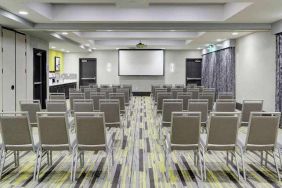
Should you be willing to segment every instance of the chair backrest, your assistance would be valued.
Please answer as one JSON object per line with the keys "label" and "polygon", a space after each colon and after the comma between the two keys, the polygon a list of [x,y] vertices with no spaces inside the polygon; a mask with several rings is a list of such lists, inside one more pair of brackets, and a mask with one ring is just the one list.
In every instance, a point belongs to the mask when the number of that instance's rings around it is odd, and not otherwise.
{"label": "chair backrest", "polygon": [[235,102],[236,104],[236,100],[234,99],[216,99],[216,102]]}
{"label": "chair backrest", "polygon": [[117,88],[116,91],[116,93],[124,93],[125,101],[125,105],[129,105],[130,93],[129,88]]}
{"label": "chair backrest", "polygon": [[185,87],[184,84],[175,84],[175,88],[184,88]]}
{"label": "chair backrest", "polygon": [[66,93],[49,93],[49,99],[52,100],[65,100],[66,99],[65,94]]}
{"label": "chair backrest", "polygon": [[101,86],[100,91],[100,92],[104,92],[106,95],[107,100],[109,97],[109,93],[113,93],[113,88],[107,87],[109,88],[102,88]]}
{"label": "chair backrest", "polygon": [[239,112],[211,112],[209,118],[207,129],[207,148],[209,149],[224,150],[235,149],[237,138],[238,131],[240,124],[241,113]]}
{"label": "chair backrest", "polygon": [[20,148],[22,148],[20,150],[35,150],[32,134],[32,130],[29,121],[29,117],[28,112],[16,112],[12,113],[0,113],[0,126],[2,138],[2,143],[5,148],[5,149],[12,150],[16,150]]}
{"label": "chair backrest", "polygon": [[90,93],[93,92],[97,92],[97,88],[86,88],[84,89],[85,99],[90,99]]}
{"label": "chair backrest", "polygon": [[93,112],[94,110],[93,100],[91,99],[74,99],[73,102],[73,111],[76,112]]}
{"label": "chair backrest", "polygon": [[90,83],[89,86],[91,88],[98,88],[98,85],[94,83]]}
{"label": "chair backrest", "polygon": [[182,112],[183,110],[183,99],[165,99],[163,100],[162,115],[162,125],[166,127],[171,125],[171,118],[172,112]]}
{"label": "chair backrest", "polygon": [[200,93],[203,92],[203,91],[205,87],[203,86],[197,86],[194,88],[198,88]]}
{"label": "chair backrest", "polygon": [[216,102],[214,105],[214,111],[217,112],[235,112],[236,108],[236,102]]}
{"label": "chair backrest", "polygon": [[208,99],[208,110],[211,111],[213,107],[215,99],[215,93],[213,92],[204,92],[199,95],[199,99]]}
{"label": "chair backrest", "polygon": [[76,99],[85,99],[85,94],[83,93],[69,93],[70,107],[71,110],[73,110],[73,100]]}
{"label": "chair backrest", "polygon": [[69,88],[69,93],[80,93],[83,92],[79,89],[73,88]]}
{"label": "chair backrest", "polygon": [[46,100],[46,110],[49,112],[65,112],[67,111],[66,100]]}
{"label": "chair backrest", "polygon": [[203,92],[214,92],[215,94],[215,88],[203,88]]}
{"label": "chair backrest", "polygon": [[158,92],[157,97],[157,110],[160,110],[158,111],[162,110],[163,104],[163,99],[171,99],[172,97],[172,93],[170,92],[165,92],[161,93],[163,92]]}
{"label": "chair backrest", "polygon": [[123,84],[122,83],[121,88],[125,88],[129,89],[129,94],[131,97],[132,91],[132,85],[130,84]]}
{"label": "chair backrest", "polygon": [[197,85],[198,84],[187,84],[187,88],[195,88]]}
{"label": "chair backrest", "polygon": [[173,99],[177,99],[177,93],[179,92],[183,92],[183,88],[173,88],[171,89],[172,97]]}
{"label": "chair backrest", "polygon": [[187,110],[188,108],[188,100],[191,99],[192,99],[192,93],[190,92],[178,92],[177,95],[177,99],[183,99],[183,110]]}
{"label": "chair backrest", "polygon": [[76,133],[78,148],[81,150],[92,150],[101,149],[105,150],[106,144],[106,133],[105,122],[104,113],[102,112],[75,112],[74,115],[75,121]]}
{"label": "chair backrest", "polygon": [[161,85],[157,84],[159,85],[151,85],[151,93],[154,98],[155,89],[157,88],[161,88]]}
{"label": "chair backrest", "polygon": [[191,112],[201,112],[201,122],[203,123],[207,122],[208,112],[208,100],[206,99],[189,99],[188,102],[188,111]]}
{"label": "chair backrest", "polygon": [[233,92],[219,92],[218,95],[218,99],[234,99],[234,95]]}
{"label": "chair backrest", "polygon": [[80,86],[80,88],[81,92],[85,92],[86,87],[87,88],[91,88],[90,87],[89,85],[85,86]]}
{"label": "chair backrest", "polygon": [[99,100],[102,99],[106,99],[106,93],[102,92],[96,92],[94,93],[90,93],[90,99],[94,100],[93,101],[94,107],[94,111],[99,111]]}
{"label": "chair backrest", "polygon": [[242,120],[240,120],[244,123],[248,122],[250,117],[250,113],[253,112],[261,112],[263,108],[263,100],[243,100],[242,109]]}
{"label": "chair backrest", "polygon": [[38,112],[37,114],[38,124],[39,142],[40,146],[44,149],[51,150],[67,150],[71,151],[71,145],[69,135],[68,122],[67,117],[67,113],[65,112]]}
{"label": "chair backrest", "polygon": [[276,143],[281,113],[279,112],[251,112],[250,117],[247,134],[246,143],[246,148],[250,150],[254,149],[255,150],[265,150],[274,149]]}
{"label": "chair backrest", "polygon": [[110,85],[108,84],[100,84],[100,88],[110,88]]}
{"label": "chair backrest", "polygon": [[191,92],[192,94],[192,99],[198,99],[199,97],[199,89],[197,88],[187,88],[187,92]]}
{"label": "chair backrest", "polygon": [[161,87],[166,88],[167,88],[167,91],[170,92],[172,88],[172,84],[165,84]]}
{"label": "chair backrest", "polygon": [[157,100],[157,95],[160,91],[162,93],[167,92],[167,88],[155,88],[154,97],[155,103]]}
{"label": "chair backrest", "polygon": [[120,107],[120,111],[123,111],[124,113],[125,109],[125,97],[124,93],[110,93],[109,95],[109,99],[118,99],[119,101]]}
{"label": "chair backrest", "polygon": [[112,85],[113,91],[115,93],[116,93],[118,88],[121,88],[121,85],[117,84],[119,85]]}
{"label": "chair backrest", "polygon": [[200,132],[201,126],[201,113],[199,112],[172,112],[171,137],[170,135],[171,141],[171,149],[197,149],[199,145]]}
{"label": "chair backrest", "polygon": [[104,112],[105,118],[105,122],[107,127],[120,127],[120,107],[119,100],[117,99],[100,99],[99,102],[99,108],[101,112]]}
{"label": "chair backrest", "polygon": [[41,105],[39,100],[26,100],[24,101],[19,101],[20,105],[20,106],[21,111],[27,111],[29,115],[29,118],[31,125],[35,125],[37,124],[36,113],[41,111]]}

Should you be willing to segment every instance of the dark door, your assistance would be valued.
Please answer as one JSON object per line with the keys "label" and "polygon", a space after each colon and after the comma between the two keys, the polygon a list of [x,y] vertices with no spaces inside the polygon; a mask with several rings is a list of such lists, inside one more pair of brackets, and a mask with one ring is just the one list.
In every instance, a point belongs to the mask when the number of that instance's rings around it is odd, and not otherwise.
{"label": "dark door", "polygon": [[186,85],[189,84],[194,84],[201,85],[201,79],[202,59],[186,59]]}
{"label": "dark door", "polygon": [[86,86],[90,84],[96,84],[96,78],[97,74],[96,73],[97,67],[97,63],[96,58],[80,58],[79,61],[79,85],[82,86]]}
{"label": "dark door", "polygon": [[33,99],[38,100],[40,100],[42,108],[45,109],[45,101],[47,97],[47,90],[46,85],[47,87],[46,78],[46,73],[47,75],[46,68],[46,51],[38,49],[33,49],[33,85],[34,83],[33,92]]}

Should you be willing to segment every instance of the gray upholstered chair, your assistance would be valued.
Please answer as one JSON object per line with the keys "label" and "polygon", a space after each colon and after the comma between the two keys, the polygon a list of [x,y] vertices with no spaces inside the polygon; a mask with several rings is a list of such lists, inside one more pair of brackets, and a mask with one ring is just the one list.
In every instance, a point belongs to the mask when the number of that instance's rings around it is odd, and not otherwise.
{"label": "gray upholstered chair", "polygon": [[157,104],[157,97],[158,93],[162,93],[167,92],[167,88],[155,88],[154,95],[153,99],[154,99],[155,104]]}
{"label": "gray upholstered chair", "polygon": [[201,112],[201,123],[205,128],[206,126],[206,125],[208,117],[208,99],[189,99],[188,102],[188,112]]}
{"label": "gray upholstered chair", "polygon": [[104,151],[108,160],[108,173],[110,175],[111,167],[114,163],[113,151],[111,147],[112,141],[109,139],[107,139],[104,114],[103,112],[75,112],[74,115],[75,120],[76,136],[77,144],[75,148],[74,147],[72,166],[72,181],[75,181],[76,177],[76,174],[78,158],[80,159],[80,166],[83,167],[84,165],[84,151],[93,151],[95,152],[100,151]]}
{"label": "gray upholstered chair", "polygon": [[159,131],[159,136],[161,139],[162,128],[165,127],[170,127],[171,125],[171,120],[172,112],[182,112],[183,110],[183,100],[181,99],[165,99],[163,100],[162,115],[162,119]]}
{"label": "gray upholstered chair", "polygon": [[73,111],[76,112],[93,112],[94,110],[93,100],[91,99],[74,99],[73,102]]}
{"label": "gray upholstered chair", "polygon": [[172,97],[173,99],[177,99],[177,95],[179,92],[183,92],[183,88],[173,88],[171,89]]}
{"label": "gray upholstered chair", "polygon": [[263,108],[263,100],[243,100],[242,107],[242,115],[241,124],[246,125],[244,124],[248,124],[250,116],[250,113],[253,112],[262,112]]}
{"label": "gray upholstered chair", "polygon": [[233,92],[219,92],[218,95],[218,99],[234,99],[234,95]]}
{"label": "gray upholstered chair", "polygon": [[40,101],[38,100],[21,100],[23,101],[19,101],[20,105],[21,112],[22,111],[27,111],[29,115],[29,121],[32,127],[36,127],[37,126],[37,122],[36,113],[42,111]]}
{"label": "gray upholstered chair", "polygon": [[180,88],[184,89],[185,87],[185,85],[183,84],[175,84],[175,88]]}
{"label": "gray upholstered chair", "polygon": [[120,112],[123,114],[125,114],[125,97],[124,93],[110,93],[109,95],[109,99],[117,99],[119,100],[120,108]]}
{"label": "gray upholstered chair", "polygon": [[236,158],[237,174],[239,179],[240,177],[238,162],[236,152],[236,142],[240,123],[240,119],[241,113],[239,112],[211,112],[209,118],[207,130],[207,134],[201,134],[200,139],[200,152],[201,154],[200,161],[202,164],[204,171],[204,180],[206,180],[206,167],[205,156],[208,151],[227,151],[227,156],[226,161],[228,166],[229,162],[229,152]]}
{"label": "gray upholstered chair", "polygon": [[86,87],[87,88],[91,88],[90,87],[89,85],[85,86],[80,86],[80,88],[81,92],[85,92]]}
{"label": "gray upholstered chair", "polygon": [[106,88],[102,88],[101,86],[100,91],[100,92],[104,92],[106,94],[106,98],[109,99],[109,94],[112,93],[113,93],[113,88],[108,87]]}
{"label": "gray upholstered chair", "polygon": [[66,99],[65,94],[66,93],[49,93],[49,99],[52,100],[65,100]]}
{"label": "gray upholstered chair", "polygon": [[129,106],[130,98],[130,93],[129,88],[117,88],[116,91],[116,93],[124,93],[125,101],[125,106]]}
{"label": "gray upholstered chair", "polygon": [[94,100],[93,101],[94,107],[94,111],[99,111],[99,100],[102,99],[106,99],[106,94],[103,92],[93,92],[95,93],[90,93],[90,99]]}
{"label": "gray upholstered chair", "polygon": [[91,88],[98,88],[98,85],[95,83],[90,83],[89,86]]}
{"label": "gray upholstered chair", "polygon": [[74,99],[85,99],[85,94],[80,92],[81,93],[69,93],[70,108],[70,110],[73,110],[73,103]]}
{"label": "gray upholstered chair", "polygon": [[90,93],[92,93],[97,92],[97,88],[86,88],[84,89],[85,99],[90,99]]}
{"label": "gray upholstered chair", "polygon": [[201,92],[211,92],[215,93],[215,88],[203,88],[203,91]]}
{"label": "gray upholstered chair", "polygon": [[172,84],[163,84],[162,88],[163,86],[163,88],[167,88],[167,91],[170,92],[171,92],[172,86]]}
{"label": "gray upholstered chair", "polygon": [[36,143],[34,143],[32,135],[32,129],[29,122],[29,117],[28,112],[15,112],[11,113],[0,113],[0,129],[1,133],[2,141],[0,156],[0,178],[1,180],[3,170],[5,165],[5,161],[8,153],[11,151],[14,153],[14,162],[16,167],[20,166],[19,165],[19,158],[20,160],[19,153],[21,151],[31,151],[35,152],[36,150]]}
{"label": "gray upholstered chair", "polygon": [[67,110],[66,100],[46,100],[46,111],[49,112],[66,112]]}
{"label": "gray upholstered chair", "polygon": [[[263,152],[266,152],[266,156],[270,151],[274,159],[275,166],[277,175],[280,182],[280,176],[276,160],[276,156],[275,152],[277,139],[278,131],[280,120],[281,112],[251,112],[250,115],[247,134],[242,134],[244,133],[239,134],[237,142],[237,146],[239,147],[242,161],[243,173],[245,181],[246,177],[245,162],[244,157],[247,151],[253,151],[251,152],[257,151],[261,152],[261,164],[263,160]],[[267,162],[267,156],[266,158],[266,164]]]}
{"label": "gray upholstered chair", "polygon": [[157,110],[155,111],[160,112],[162,112],[163,102],[164,99],[172,99],[172,93],[170,92],[163,92],[165,93],[158,92],[157,97]]}
{"label": "gray upholstered chair", "polygon": [[83,92],[79,89],[75,88],[69,88],[69,93],[81,93]]}
{"label": "gray upholstered chair", "polygon": [[235,112],[236,110],[236,102],[232,101],[234,102],[230,102],[226,101],[228,102],[215,102],[214,105],[213,111],[216,112]]}
{"label": "gray upholstered chair", "polygon": [[197,88],[187,88],[187,92],[191,92],[192,94],[192,99],[198,99],[199,97],[199,89]]}
{"label": "gray upholstered chair", "polygon": [[190,88],[194,88],[198,85],[196,84],[187,84],[187,89]]}
{"label": "gray upholstered chair", "polygon": [[[185,150],[185,151],[189,150],[194,151],[194,160],[195,164],[198,164],[199,156],[199,143],[200,139],[201,119],[201,113],[199,112],[172,112],[171,125],[171,134],[166,136],[165,145],[165,162],[167,179],[169,176],[169,168],[171,164],[171,153],[174,151],[181,150],[181,151]],[[200,171],[202,177],[202,166]]]}
{"label": "gray upholstered chair", "polygon": [[208,110],[211,111],[212,111],[215,99],[215,93],[213,92],[203,92],[199,94],[199,99],[208,99]]}
{"label": "gray upholstered chair", "polygon": [[115,93],[116,93],[118,88],[121,88],[121,85],[119,84],[113,84],[112,86],[114,94]]}
{"label": "gray upholstered chair", "polygon": [[52,165],[52,151],[68,151],[71,153],[76,144],[75,138],[73,135],[71,138],[67,117],[67,113],[61,112],[37,112],[38,126],[39,140],[39,144],[37,149],[36,166],[36,170],[34,174],[35,179],[38,181],[39,179],[40,172],[42,160],[43,155],[47,154],[47,161],[48,165]]}
{"label": "gray upholstered chair", "polygon": [[191,99],[192,99],[192,93],[188,92],[178,92],[177,95],[177,99],[182,99],[183,101],[183,110],[186,111],[188,110],[188,100]]}
{"label": "gray upholstered chair", "polygon": [[157,85],[151,85],[151,96],[153,100],[155,96],[154,93],[155,95],[155,89],[157,88],[161,88],[161,85],[159,84],[155,84]]}

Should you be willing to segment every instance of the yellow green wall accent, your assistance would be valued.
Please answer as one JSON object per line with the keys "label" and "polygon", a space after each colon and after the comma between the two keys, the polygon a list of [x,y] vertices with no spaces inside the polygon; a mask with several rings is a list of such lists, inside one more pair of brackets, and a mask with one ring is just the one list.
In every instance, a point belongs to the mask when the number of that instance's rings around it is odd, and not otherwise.
{"label": "yellow green wall accent", "polygon": [[60,57],[60,73],[63,73],[64,71],[64,53],[63,53],[59,51],[53,50],[49,50],[49,71],[55,71],[55,57]]}

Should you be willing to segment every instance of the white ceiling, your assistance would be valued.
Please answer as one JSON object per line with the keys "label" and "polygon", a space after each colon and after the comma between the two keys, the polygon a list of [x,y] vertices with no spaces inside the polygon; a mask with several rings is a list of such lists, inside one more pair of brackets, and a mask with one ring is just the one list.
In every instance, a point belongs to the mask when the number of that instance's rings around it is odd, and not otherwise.
{"label": "white ceiling", "polygon": [[[0,0],[0,24],[9,27],[20,30],[44,39],[50,42],[50,47],[55,45],[57,50],[64,49],[73,52],[87,52],[88,48],[97,49],[134,48],[137,43],[141,41],[151,48],[182,49],[196,49],[205,47],[205,45],[218,43],[220,38],[222,40],[240,37],[254,32],[272,29],[270,24],[282,19],[282,4],[281,0],[171,0],[8,0]],[[26,11],[30,14],[24,16],[19,14],[19,11]],[[79,45],[87,45],[83,50]],[[233,32],[239,32],[236,36],[232,35]],[[62,32],[68,32],[68,35],[62,35]],[[59,39],[53,36],[59,36]]]}

